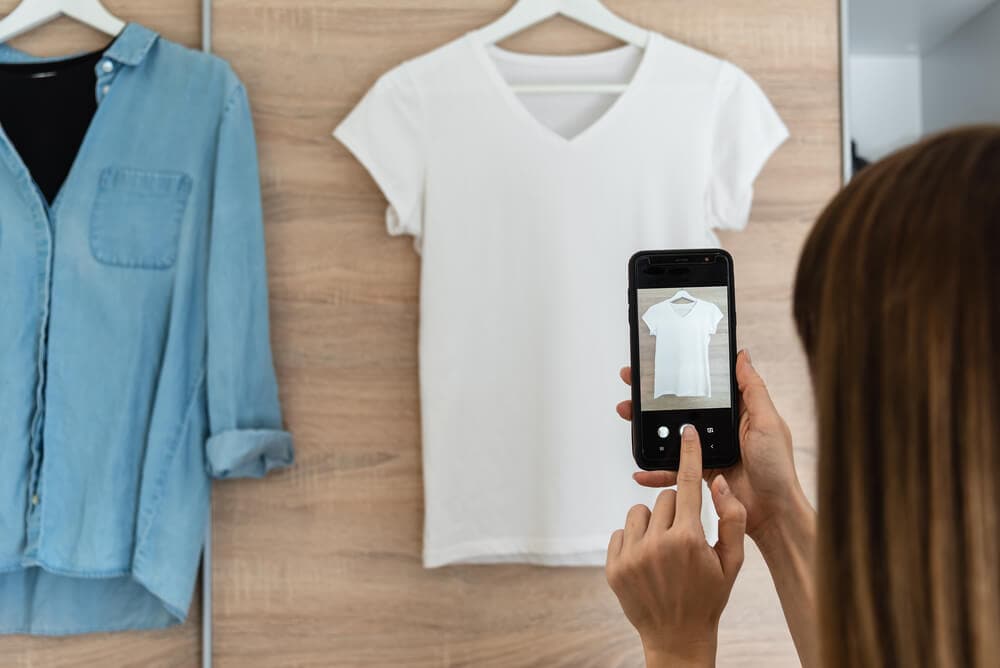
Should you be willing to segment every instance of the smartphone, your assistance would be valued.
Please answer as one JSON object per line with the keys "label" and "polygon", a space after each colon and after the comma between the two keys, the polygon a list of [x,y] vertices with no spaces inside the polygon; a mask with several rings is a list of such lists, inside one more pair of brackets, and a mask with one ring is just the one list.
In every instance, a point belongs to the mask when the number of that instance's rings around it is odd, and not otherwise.
{"label": "smartphone", "polygon": [[638,466],[645,470],[678,470],[681,427],[689,422],[697,428],[701,439],[704,468],[726,468],[739,460],[737,394],[735,374],[736,328],[733,261],[730,254],[720,249],[639,251],[628,262],[629,286],[628,290],[632,377],[633,420],[633,455]]}

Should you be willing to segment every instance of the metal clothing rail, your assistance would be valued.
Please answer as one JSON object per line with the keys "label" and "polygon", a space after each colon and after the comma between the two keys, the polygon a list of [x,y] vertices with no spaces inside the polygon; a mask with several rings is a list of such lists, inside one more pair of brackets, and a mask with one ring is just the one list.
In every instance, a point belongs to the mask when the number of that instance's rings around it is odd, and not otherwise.
{"label": "metal clothing rail", "polygon": [[[212,518],[211,485],[210,481],[209,486],[209,502],[204,540],[202,567],[202,639],[201,644],[202,668],[212,668],[213,651],[212,626],[213,618],[212,601],[213,597],[212,574]],[[212,53],[212,0],[202,0],[201,12],[202,26],[201,32],[202,50],[207,53]]]}

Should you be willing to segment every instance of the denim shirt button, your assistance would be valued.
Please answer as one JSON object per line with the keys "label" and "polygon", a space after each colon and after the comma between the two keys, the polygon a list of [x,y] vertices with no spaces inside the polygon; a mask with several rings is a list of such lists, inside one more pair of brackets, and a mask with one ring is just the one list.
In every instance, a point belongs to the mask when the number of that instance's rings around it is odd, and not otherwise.
{"label": "denim shirt button", "polygon": [[34,495],[33,495],[31,499],[31,503],[33,506],[37,506],[39,504],[40,500],[39,496],[36,494]]}
{"label": "denim shirt button", "polygon": [[104,85],[101,90],[102,94],[102,95],[106,95],[109,93],[110,89],[110,85]]}
{"label": "denim shirt button", "polygon": [[106,73],[110,73],[114,70],[114,66],[112,62],[105,60],[101,66],[102,70]]}

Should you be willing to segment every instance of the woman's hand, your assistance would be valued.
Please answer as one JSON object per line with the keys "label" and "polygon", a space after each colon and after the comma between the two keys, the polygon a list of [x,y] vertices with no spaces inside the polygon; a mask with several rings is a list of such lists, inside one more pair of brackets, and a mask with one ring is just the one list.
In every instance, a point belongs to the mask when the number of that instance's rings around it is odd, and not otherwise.
{"label": "woman's hand", "polygon": [[714,548],[707,544],[701,522],[702,446],[695,428],[689,425],[683,428],[679,469],[676,475],[677,489],[661,491],[652,511],[642,504],[629,510],[624,529],[614,532],[609,543],[606,571],[608,581],[629,620],[637,629],[642,640],[648,668],[663,666],[714,666],[719,620],[743,561],[747,512],[733,494],[722,475],[716,476],[710,489],[719,515],[719,539]]}
{"label": "woman's hand", "polygon": [[[758,546],[772,575],[802,666],[817,666],[818,644],[812,568],[816,531],[815,513],[805,496],[795,470],[789,429],[775,408],[763,380],[753,367],[748,353],[744,351],[738,355],[735,371],[740,393],[739,439],[742,460],[724,472],[733,494],[746,508],[746,531]],[[679,482],[681,474],[667,471],[642,471],[633,475],[638,484],[650,487],[665,487]],[[623,401],[617,407],[619,415],[626,420],[632,420],[632,401]],[[720,474],[711,470],[706,477],[715,478],[711,485],[718,512],[722,513],[717,494]],[[620,374],[626,383],[631,384],[631,370],[625,367]],[[720,542],[723,529],[720,521]]]}
{"label": "woman's hand", "polygon": [[[747,533],[758,543],[773,529],[776,522],[795,513],[812,512],[806,500],[794,467],[791,436],[788,427],[776,410],[763,380],[752,365],[749,353],[742,350],[737,357],[735,371],[740,393],[739,439],[742,459],[724,472],[734,494],[747,508]],[[634,474],[634,479],[641,485],[649,487],[664,487],[675,484],[677,474],[669,471],[642,471]],[[631,400],[619,403],[617,409],[622,419],[631,420],[633,407]],[[621,370],[621,377],[627,384],[631,385],[631,370],[627,367]],[[719,471],[709,471],[706,478],[711,479]]]}

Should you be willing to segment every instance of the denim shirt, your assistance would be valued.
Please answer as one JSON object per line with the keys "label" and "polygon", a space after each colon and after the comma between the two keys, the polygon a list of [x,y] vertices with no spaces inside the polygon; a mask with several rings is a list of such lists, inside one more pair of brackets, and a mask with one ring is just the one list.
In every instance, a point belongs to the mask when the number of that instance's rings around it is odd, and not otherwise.
{"label": "denim shirt", "polygon": [[[130,23],[96,64],[98,109],[62,190],[49,207],[5,134],[0,141],[0,633],[57,634],[162,627],[186,618],[202,548],[211,478],[256,477],[293,461],[291,436],[283,430],[269,341],[266,274],[256,149],[246,91],[225,62],[164,40],[145,28]],[[0,63],[44,61],[0,44]]]}

